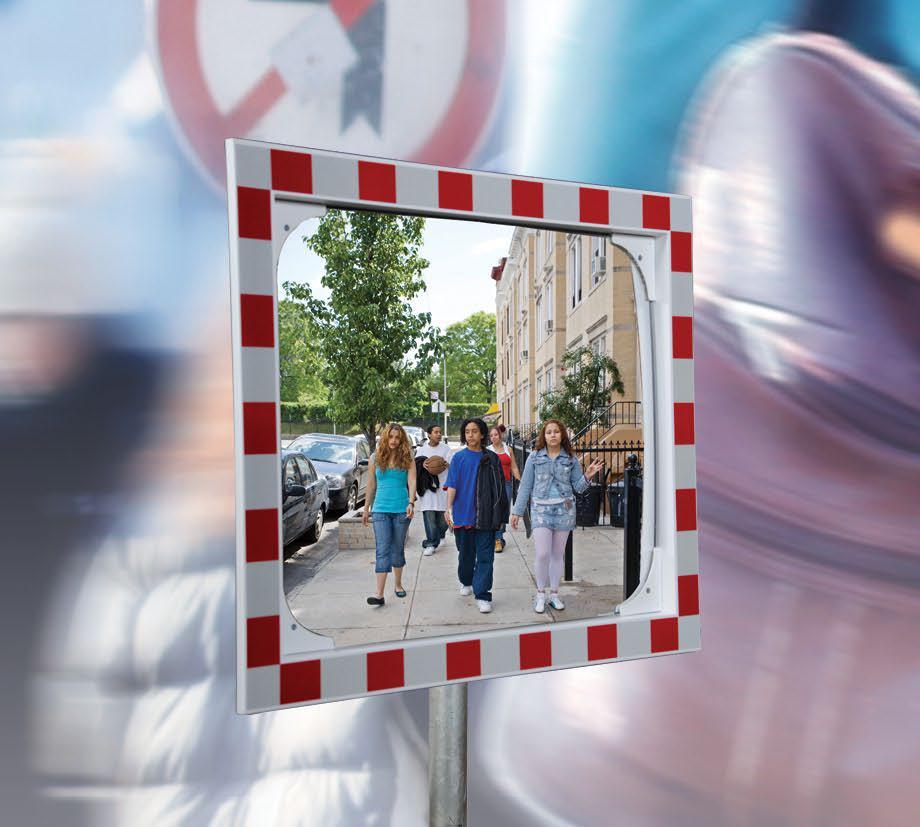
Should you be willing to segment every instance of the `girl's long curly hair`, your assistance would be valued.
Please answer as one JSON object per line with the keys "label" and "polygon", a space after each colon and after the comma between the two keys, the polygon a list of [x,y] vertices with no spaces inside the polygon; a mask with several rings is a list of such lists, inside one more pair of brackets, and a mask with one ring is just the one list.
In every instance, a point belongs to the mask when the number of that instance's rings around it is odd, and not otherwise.
{"label": "girl's long curly hair", "polygon": [[552,424],[556,424],[559,428],[561,432],[561,449],[570,456],[574,456],[574,450],[571,444],[566,426],[558,419],[548,419],[543,423],[538,435],[535,445],[535,450],[540,450],[546,447],[545,432],[548,425]]}
{"label": "girl's long curly hair", "polygon": [[[390,423],[381,433],[376,453],[377,465],[380,469],[393,468],[408,470],[413,462],[411,446],[407,435],[402,426],[396,423]],[[400,438],[399,443],[395,449],[391,449],[389,445],[389,437],[394,431],[398,433]]]}

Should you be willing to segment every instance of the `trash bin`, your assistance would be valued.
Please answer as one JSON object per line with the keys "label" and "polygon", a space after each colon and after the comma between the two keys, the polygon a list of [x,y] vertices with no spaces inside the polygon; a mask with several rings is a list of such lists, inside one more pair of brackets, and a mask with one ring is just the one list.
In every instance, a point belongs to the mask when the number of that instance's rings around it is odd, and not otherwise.
{"label": "trash bin", "polygon": [[609,483],[607,489],[610,519],[610,525],[618,527],[623,527],[625,514],[625,492],[623,479]]}
{"label": "trash bin", "polygon": [[605,485],[597,483],[591,483],[589,488],[584,493],[576,495],[575,505],[576,509],[576,526],[583,527],[598,526],[600,508]]}

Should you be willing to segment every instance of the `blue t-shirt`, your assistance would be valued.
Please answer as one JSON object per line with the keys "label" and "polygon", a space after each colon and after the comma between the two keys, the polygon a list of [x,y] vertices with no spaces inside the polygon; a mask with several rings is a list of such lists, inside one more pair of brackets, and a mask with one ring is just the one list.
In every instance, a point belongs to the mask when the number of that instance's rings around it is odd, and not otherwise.
{"label": "blue t-shirt", "polygon": [[445,487],[457,489],[452,509],[453,522],[457,526],[476,526],[476,486],[479,466],[483,455],[483,451],[473,451],[467,448],[462,448],[454,455],[450,463]]}

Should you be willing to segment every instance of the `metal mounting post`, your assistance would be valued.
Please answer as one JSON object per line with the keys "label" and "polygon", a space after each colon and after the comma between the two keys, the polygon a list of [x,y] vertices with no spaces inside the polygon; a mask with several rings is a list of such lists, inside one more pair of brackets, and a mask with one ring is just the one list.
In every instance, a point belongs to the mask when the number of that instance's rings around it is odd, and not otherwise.
{"label": "metal mounting post", "polygon": [[429,824],[433,827],[459,827],[466,824],[467,796],[467,683],[459,683],[429,688]]}

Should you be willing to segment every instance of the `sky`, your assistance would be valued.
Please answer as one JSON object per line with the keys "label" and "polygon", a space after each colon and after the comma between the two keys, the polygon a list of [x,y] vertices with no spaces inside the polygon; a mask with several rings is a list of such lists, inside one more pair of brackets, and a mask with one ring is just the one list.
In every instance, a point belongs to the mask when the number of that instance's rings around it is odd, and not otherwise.
{"label": "sky", "polygon": [[[428,218],[426,222],[422,255],[431,263],[425,274],[427,290],[412,303],[417,312],[431,312],[433,324],[442,329],[478,311],[495,312],[495,284],[490,277],[492,268],[509,249],[514,227],[467,221]],[[314,231],[319,219],[311,219],[304,222],[290,234],[281,252],[278,273],[279,288],[286,281],[307,282],[321,298],[329,294],[320,285],[324,261],[308,249],[301,239]]]}

